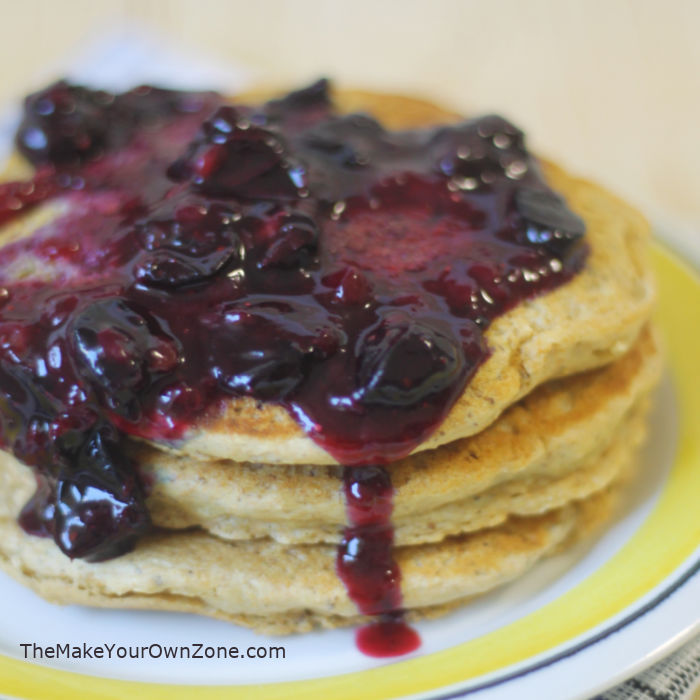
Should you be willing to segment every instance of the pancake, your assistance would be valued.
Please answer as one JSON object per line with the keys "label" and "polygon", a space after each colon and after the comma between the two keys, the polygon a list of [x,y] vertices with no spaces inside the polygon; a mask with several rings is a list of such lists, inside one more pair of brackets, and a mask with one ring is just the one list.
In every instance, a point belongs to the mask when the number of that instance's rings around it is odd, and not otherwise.
{"label": "pancake", "polygon": [[[522,516],[542,513],[562,506],[574,500],[582,499],[612,483],[620,474],[627,461],[621,456],[628,446],[634,448],[643,442],[649,402],[641,401],[616,426],[616,441],[595,449],[583,461],[566,467],[553,463],[552,469],[541,472],[527,470],[470,496],[444,504],[430,510],[392,519],[396,546],[440,542],[448,536],[496,526],[512,515]],[[153,523],[162,528],[181,529],[196,526],[224,539],[233,540],[271,538],[283,544],[304,544],[321,542],[338,544],[342,538],[343,524],[334,522],[287,520],[239,517],[225,514],[210,518],[195,514],[178,504],[151,501]],[[341,495],[342,482],[339,478],[337,494]],[[397,506],[403,503],[395,497]]]}
{"label": "pancake", "polygon": [[[641,343],[612,366],[546,385],[509,410],[489,430],[468,440],[467,466],[434,450],[397,463],[396,510],[405,515],[394,519],[397,545],[393,553],[401,568],[403,601],[411,620],[443,614],[473,597],[521,576],[539,560],[571,544],[608,518],[626,480],[632,475],[636,453],[645,432],[648,392],[658,375],[660,360],[653,334],[647,331]],[[28,536],[17,526],[15,517],[35,487],[31,471],[4,452],[0,461],[0,568],[50,601],[104,607],[170,610],[203,614],[272,633],[284,633],[363,622],[334,570],[342,523],[314,528],[307,523],[294,535],[296,523],[275,525],[274,516],[289,515],[284,508],[271,509],[267,532],[259,512],[257,529],[234,519],[202,524],[213,531],[165,529],[143,538],[134,552],[97,565],[65,558],[50,540]],[[201,464],[194,468],[197,478],[170,480],[185,493],[203,495],[205,504],[216,490],[229,500],[231,488],[201,471]],[[161,526],[183,527],[177,504],[149,503]],[[257,470],[259,494],[276,492],[275,474],[285,468],[276,466]],[[570,436],[586,437],[585,458],[568,463],[560,458],[582,449]],[[422,491],[437,497],[438,506],[420,513]],[[308,497],[315,478],[307,472],[309,488],[287,494]],[[334,499],[342,512],[342,497],[336,475]],[[547,444],[551,439],[561,457],[555,461]],[[244,492],[251,481],[233,479]],[[601,442],[601,423],[612,436]],[[452,445],[455,455],[462,453],[462,445]],[[484,452],[475,461],[475,444]],[[522,461],[523,455],[535,455],[531,462]],[[213,464],[213,470],[232,465]],[[303,544],[296,540],[328,543]]]}
{"label": "pancake", "polygon": [[[427,450],[477,433],[493,422],[507,407],[546,381],[605,365],[624,354],[633,345],[651,311],[654,298],[654,286],[646,249],[649,238],[649,226],[638,212],[597,185],[571,176],[552,163],[542,162],[545,179],[585,221],[590,254],[582,271],[561,287],[524,302],[494,320],[484,335],[490,352],[440,427],[415,450]],[[177,443],[159,441],[159,447],[202,459],[221,459],[272,464],[332,464],[336,461],[304,432],[284,408],[277,405],[246,398],[229,400],[219,414],[200,421]],[[411,127],[455,120],[456,115],[424,102],[390,96],[356,92],[340,92],[334,97],[341,111],[364,110],[376,115],[392,128]],[[4,245],[34,232],[38,227],[65,210],[65,202],[56,199],[3,229],[0,238]],[[50,279],[63,273],[60,263],[47,264],[26,256],[11,263],[10,274],[24,278]],[[10,179],[24,174],[15,157],[5,176]]]}
{"label": "pancake", "polygon": [[[438,430],[415,450],[427,450],[482,431],[510,405],[543,382],[607,364],[625,353],[633,344],[650,314],[656,293],[647,250],[650,235],[649,226],[640,213],[598,185],[571,175],[552,163],[541,161],[546,180],[586,222],[586,235],[591,251],[584,269],[565,285],[540,297],[528,300],[495,320],[484,335],[492,353],[477,372]],[[327,464],[335,461],[308,437],[283,408],[246,399],[232,401],[223,414],[197,430],[177,449],[185,454],[207,458],[269,463],[306,464]],[[420,100],[362,92],[337,92],[334,98],[341,112],[366,111],[393,129],[410,128],[457,120],[456,114]]]}
{"label": "pancake", "polygon": [[[104,402],[111,406],[99,419],[113,422],[101,433],[78,413],[58,417],[31,445],[36,445],[53,429],[60,439],[61,460],[72,454],[78,463],[61,463],[59,473],[45,471],[42,485],[57,489],[33,503],[28,516],[57,531],[57,541],[73,559],[65,556],[52,540],[28,535],[17,525],[17,516],[37,486],[31,471],[6,452],[0,452],[0,567],[50,601],[112,607],[195,611],[265,631],[290,632],[355,623],[364,619],[335,567],[340,551],[360,567],[369,565],[347,549],[344,531],[349,524],[359,551],[382,529],[386,551],[371,565],[384,576],[393,556],[401,571],[401,586],[391,583],[410,619],[438,614],[522,575],[538,561],[568,545],[608,518],[627,475],[632,472],[636,451],[643,438],[650,391],[659,377],[661,361],[658,341],[649,321],[655,290],[646,251],[649,235],[648,225],[638,213],[596,185],[571,176],[546,161],[541,165],[546,181],[585,222],[589,254],[582,269],[552,291],[527,299],[496,318],[470,318],[473,327],[488,325],[484,337],[489,351],[478,350],[479,366],[443,422],[408,457],[382,468],[393,489],[393,514],[361,523],[346,514],[344,468],[308,436],[281,405],[252,399],[227,399],[191,422],[187,413],[185,437],[172,439],[137,430],[127,400],[117,397],[122,388],[117,380]],[[136,408],[143,393],[139,363],[146,362],[160,392],[160,379],[172,381],[179,357],[173,346],[163,343],[160,332],[119,297],[114,298],[128,311],[96,318],[88,314],[71,330],[71,343],[85,343],[81,351],[94,374],[109,373],[103,366],[118,365],[115,376],[132,383],[124,393]],[[126,446],[139,471],[139,480],[119,473],[118,488],[100,492],[112,494],[127,490],[126,501],[143,505],[130,490],[144,483],[150,491],[145,508],[134,511],[136,524],[115,550],[97,551],[100,556],[122,555],[94,565],[79,557],[95,554],[89,549],[103,501],[91,501],[90,480],[83,485],[80,459],[86,458],[93,478],[113,477],[111,467],[131,464],[122,452],[110,462],[110,435],[121,430],[119,448]],[[395,129],[455,120],[457,116],[418,100],[342,91],[334,97],[341,110],[367,110]],[[44,282],[39,286],[48,301],[61,281],[70,280],[72,257],[37,253],[41,233],[3,268],[6,279]],[[439,361],[445,376],[453,371],[435,326],[427,337],[410,330],[413,340],[427,338],[431,365],[418,365],[417,376],[432,389],[417,384],[422,403],[434,409]],[[61,215],[73,200],[56,198],[2,229],[0,247],[32,234]],[[187,217],[193,215],[206,236],[240,219],[202,223],[201,207],[188,206],[167,219],[192,245],[201,231],[187,229]],[[370,379],[360,387],[369,392],[368,403],[418,406],[412,378],[400,367],[406,393],[372,395],[375,367],[370,363]],[[305,356],[329,352],[334,361],[355,346],[347,342],[340,353],[322,332]],[[77,500],[70,529],[57,524],[64,512],[49,499],[73,498]],[[245,351],[250,338],[256,339],[251,351],[258,358],[261,352],[258,336],[242,321],[240,334],[231,336]],[[235,270],[225,267],[232,257],[213,270],[235,286],[225,291],[237,302]],[[266,267],[253,246],[242,252],[259,267],[245,271],[247,281]],[[81,290],[95,308],[103,302],[104,284]],[[188,368],[203,367],[221,382],[221,366],[191,363],[196,354],[186,354]],[[210,273],[195,269],[196,275],[178,280],[189,292]],[[168,160],[168,198],[176,186],[178,161]],[[390,324],[371,341],[396,347]],[[116,334],[128,316],[125,336],[132,345],[113,339],[109,321],[115,319]],[[181,310],[179,301],[174,313],[163,320],[174,335]],[[118,265],[119,274],[129,271],[127,287],[140,293],[131,268]],[[157,277],[137,277],[154,283],[154,294],[170,294]],[[157,394],[158,401],[191,395],[169,389]],[[372,442],[363,431],[352,436],[361,451]],[[99,210],[97,229],[86,228],[102,241],[97,232],[109,231]],[[418,313],[422,307],[401,301],[396,307]],[[160,418],[177,421],[177,413],[165,408]],[[491,267],[487,271],[500,284],[501,267]],[[363,367],[347,363],[334,364],[354,373]],[[89,335],[108,335],[93,349]],[[274,371],[288,371],[272,352]],[[383,603],[382,611],[395,612],[399,602]],[[384,492],[372,485],[371,498],[384,499]],[[36,305],[36,295],[24,293],[28,308]],[[382,302],[384,311],[396,302],[394,294]],[[231,338],[224,336],[224,354],[231,354]],[[197,307],[203,322],[200,329],[205,329],[207,308]],[[411,429],[421,426],[416,413],[411,413]],[[127,209],[108,201],[121,218]],[[453,300],[430,313],[443,315]],[[218,244],[210,263],[228,247]],[[204,343],[191,327],[184,329],[200,344]],[[155,276],[158,265],[137,272]],[[125,434],[149,436],[149,441],[126,438]],[[195,274],[176,265],[174,274]],[[70,440],[75,440],[80,449],[69,453]],[[111,278],[115,288],[125,282],[118,276]],[[526,274],[540,275],[524,268],[522,280],[530,282]],[[59,325],[66,320],[59,312],[53,319]],[[502,177],[511,177],[501,159]],[[354,362],[373,357],[365,355],[352,356]],[[122,217],[116,231],[127,231]],[[565,256],[548,261],[558,263],[561,270]],[[442,198],[431,214],[442,211]],[[197,387],[180,386],[196,395]],[[450,192],[451,180],[439,191]],[[236,130],[249,130],[232,120]],[[243,319],[248,313],[232,307]],[[386,381],[393,392],[399,384]],[[400,440],[412,445],[407,433]],[[208,157],[222,155],[213,148]],[[369,458],[349,463],[368,464]],[[167,181],[164,167],[158,177]],[[351,404],[349,393],[339,395]],[[212,166],[198,161],[198,169]],[[348,420],[342,403],[342,421]],[[464,343],[469,333],[462,327]],[[216,333],[209,342],[220,342]]]}
{"label": "pancake", "polygon": [[[549,499],[547,487],[560,490],[552,508],[601,488],[601,474],[596,475],[597,457],[625,432],[639,432],[642,424],[640,405],[658,378],[662,361],[658,341],[651,328],[646,328],[637,343],[625,356],[607,367],[545,384],[505,412],[495,423],[477,435],[430,451],[423,451],[391,465],[394,500],[393,520],[397,543],[437,541],[447,534],[493,525],[513,513],[536,512]],[[269,536],[281,542],[336,542],[346,522],[341,468],[253,464],[228,461],[198,461],[147,448],[136,448],[133,453],[152,490],[147,504],[156,525],[172,528],[199,526],[229,540]],[[521,493],[526,502],[513,511],[512,493]],[[566,494],[561,483],[577,482],[573,493]]]}
{"label": "pancake", "polygon": [[[230,543],[200,531],[175,533],[163,532],[144,537],[136,550],[121,557],[96,565],[64,557],[50,540],[28,536],[16,525],[15,516],[33,486],[26,473],[3,464],[0,470],[0,568],[48,600],[57,603],[107,607],[180,611],[207,615],[269,633],[302,632],[317,626],[332,627],[362,622],[335,571],[336,547],[324,544],[287,546],[268,540]],[[511,519],[497,527],[446,539],[438,544],[398,547],[394,553],[402,573],[403,603],[414,619],[447,612],[455,605],[520,576],[543,557],[553,553],[608,517],[616,490],[606,489],[584,501],[537,516]],[[631,459],[634,450],[628,448],[625,453]]]}

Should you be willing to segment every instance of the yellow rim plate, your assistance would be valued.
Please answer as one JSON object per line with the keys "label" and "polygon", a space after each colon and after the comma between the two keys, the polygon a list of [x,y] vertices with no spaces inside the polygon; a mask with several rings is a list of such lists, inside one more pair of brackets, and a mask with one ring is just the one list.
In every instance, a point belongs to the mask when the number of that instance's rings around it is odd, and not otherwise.
{"label": "yellow rim plate", "polygon": [[0,692],[31,700],[57,699],[84,700],[111,698],[182,700],[196,696],[199,700],[244,698],[270,700],[277,698],[355,698],[359,687],[365,700],[371,700],[427,692],[472,680],[558,648],[627,610],[688,561],[700,542],[700,434],[693,422],[700,412],[700,280],[694,272],[659,244],[653,250],[660,291],[658,320],[666,339],[670,367],[676,389],[680,419],[678,448],[672,470],[653,511],[624,547],[593,574],[564,595],[515,622],[483,636],[444,651],[366,671],[312,680],[240,686],[181,686],[114,680],[57,670],[0,655]]}

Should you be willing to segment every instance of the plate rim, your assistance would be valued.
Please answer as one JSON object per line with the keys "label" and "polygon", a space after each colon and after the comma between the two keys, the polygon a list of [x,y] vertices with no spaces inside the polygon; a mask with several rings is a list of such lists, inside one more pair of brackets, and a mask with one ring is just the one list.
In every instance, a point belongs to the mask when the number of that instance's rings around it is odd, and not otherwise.
{"label": "plate rim", "polygon": [[[519,664],[506,675],[498,675],[472,686],[443,693],[414,696],[433,700],[457,700],[461,698],[480,700],[484,692],[508,687],[525,677],[551,668],[562,662],[589,651],[601,642],[606,642],[616,634],[637,623],[649,613],[661,611],[667,601],[692,581],[700,592],[700,545],[686,567],[682,566],[646,596],[640,604],[626,609],[609,624],[604,624],[587,632],[560,651],[556,648],[542,654],[542,658],[525,665]],[[644,670],[676,650],[700,632],[700,616],[670,639],[656,644],[647,654],[626,666],[613,676],[593,682],[583,689],[577,689],[574,695],[568,696],[569,700],[590,697],[591,693],[599,693],[616,685]],[[678,570],[683,571],[677,576]]]}

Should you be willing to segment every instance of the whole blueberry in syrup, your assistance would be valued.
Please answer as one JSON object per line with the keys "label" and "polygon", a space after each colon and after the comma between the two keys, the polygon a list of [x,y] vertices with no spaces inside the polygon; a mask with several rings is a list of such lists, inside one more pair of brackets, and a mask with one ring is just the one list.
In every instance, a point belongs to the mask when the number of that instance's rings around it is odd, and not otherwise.
{"label": "whole blueberry in syrup", "polygon": [[[117,95],[60,82],[27,98],[16,144],[38,168],[32,181],[0,184],[0,223],[59,196],[69,204],[65,212],[27,238],[0,248],[0,429],[3,445],[36,470],[39,488],[20,518],[27,532],[52,536],[67,555],[97,560],[124,553],[149,526],[145,487],[122,446],[128,436],[175,443],[226,398],[248,396],[282,405],[345,469],[349,524],[338,552],[337,570],[362,613],[391,616],[362,632],[359,641],[369,653],[399,653],[418,643],[401,621],[400,572],[392,557],[390,462],[406,455],[437,428],[489,352],[483,334],[492,320],[522,300],[561,285],[581,267],[586,255],[583,223],[545,183],[517,128],[498,116],[425,130],[390,132],[369,116],[335,114],[325,80],[257,108],[226,105],[214,93],[185,93],[146,87]],[[22,259],[34,260],[36,273],[13,274]],[[376,648],[378,638],[394,640],[385,648]]]}
{"label": "whole blueberry in syrup", "polygon": [[287,149],[280,134],[252,123],[233,106],[223,106],[203,124],[200,134],[189,146],[185,155],[179,159],[169,168],[168,173],[172,179],[189,181],[192,188],[206,195],[214,197],[257,199],[294,199],[299,197],[299,191],[304,185],[303,168],[299,165],[294,165],[286,153]]}

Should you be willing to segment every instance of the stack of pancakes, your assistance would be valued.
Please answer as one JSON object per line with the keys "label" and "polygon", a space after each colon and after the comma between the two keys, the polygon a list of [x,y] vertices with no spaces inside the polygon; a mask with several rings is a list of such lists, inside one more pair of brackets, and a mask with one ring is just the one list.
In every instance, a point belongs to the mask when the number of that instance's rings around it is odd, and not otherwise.
{"label": "stack of pancakes", "polygon": [[[628,477],[644,435],[649,395],[659,377],[661,364],[658,340],[649,321],[655,291],[647,256],[648,226],[637,212],[596,185],[571,177],[553,165],[543,164],[547,181],[586,222],[590,255],[583,270],[561,288],[522,303],[495,320],[485,334],[490,353],[440,428],[410,456],[388,466],[394,490],[395,559],[400,567],[403,605],[412,617],[436,613],[514,578],[609,515],[613,498]],[[178,448],[134,442],[129,446],[150,488],[148,507],[157,530],[120,558],[96,564],[66,558],[51,540],[26,535],[16,523],[17,515],[36,487],[32,472],[6,452],[0,455],[0,567],[50,601],[113,607],[179,610],[211,615],[265,631],[289,632],[354,623],[362,619],[336,573],[336,552],[347,523],[342,470],[279,406],[243,399],[232,401],[221,416],[197,427]],[[337,96],[341,109],[365,109],[393,128],[425,125],[454,116],[422,102],[350,92]],[[51,212],[51,205],[0,233],[5,241],[27,233]]]}

